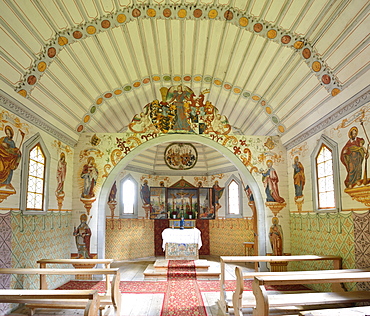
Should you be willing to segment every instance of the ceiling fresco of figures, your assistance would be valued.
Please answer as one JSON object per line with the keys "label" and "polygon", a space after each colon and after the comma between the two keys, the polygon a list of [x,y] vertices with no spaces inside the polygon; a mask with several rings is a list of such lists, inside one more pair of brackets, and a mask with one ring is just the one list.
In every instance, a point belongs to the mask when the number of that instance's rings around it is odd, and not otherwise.
{"label": "ceiling fresco of figures", "polygon": [[204,101],[212,103],[223,117],[227,118],[233,132],[248,135],[280,135],[284,143],[313,124],[317,119],[317,114],[324,116],[369,84],[369,2],[365,0],[273,0],[177,0],[146,0],[140,1],[118,0],[88,0],[84,1],[66,0],[0,0],[1,22],[0,88],[77,142],[81,133],[115,133],[129,130],[130,123],[141,113],[146,105],[161,98],[161,89],[182,85],[188,87],[198,96],[205,90]]}

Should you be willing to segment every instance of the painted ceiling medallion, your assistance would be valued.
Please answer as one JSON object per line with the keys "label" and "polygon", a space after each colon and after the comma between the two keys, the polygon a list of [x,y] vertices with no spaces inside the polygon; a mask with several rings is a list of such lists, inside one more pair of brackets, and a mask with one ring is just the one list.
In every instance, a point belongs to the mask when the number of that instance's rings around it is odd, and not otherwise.
{"label": "painted ceiling medallion", "polygon": [[171,143],[166,149],[164,155],[164,159],[166,164],[170,169],[179,170],[186,170],[190,169],[194,167],[197,161],[198,155],[196,148],[192,144],[186,143]]}

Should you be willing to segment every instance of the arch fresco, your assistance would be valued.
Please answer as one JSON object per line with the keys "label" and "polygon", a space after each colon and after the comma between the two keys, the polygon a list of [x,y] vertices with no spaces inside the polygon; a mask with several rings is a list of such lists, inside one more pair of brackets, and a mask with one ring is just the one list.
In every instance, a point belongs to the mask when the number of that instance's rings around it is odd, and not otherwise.
{"label": "arch fresco", "polygon": [[[104,258],[105,254],[105,222],[108,197],[112,186],[117,176],[121,170],[125,168],[132,159],[147,149],[162,143],[178,141],[178,134],[166,134],[149,140],[139,145],[133,150],[127,153],[110,171],[101,187],[97,203],[98,214],[97,215],[97,249],[99,258]],[[188,134],[182,134],[181,137],[182,141],[200,143],[213,148],[222,154],[232,162],[238,169],[243,180],[248,183],[255,197],[256,208],[257,210],[258,232],[259,237],[258,244],[259,254],[266,254],[266,242],[265,209],[263,202],[263,198],[257,181],[240,158],[232,152],[226,147],[216,141],[204,136]]]}

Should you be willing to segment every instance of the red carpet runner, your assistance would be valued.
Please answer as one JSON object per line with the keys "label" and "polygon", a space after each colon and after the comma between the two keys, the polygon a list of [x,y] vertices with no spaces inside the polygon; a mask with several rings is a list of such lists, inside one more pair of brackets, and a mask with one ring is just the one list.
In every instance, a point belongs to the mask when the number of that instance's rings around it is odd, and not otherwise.
{"label": "red carpet runner", "polygon": [[201,294],[196,278],[196,273],[194,261],[190,260],[170,260],[168,265],[167,282],[167,290],[164,299],[161,314],[161,316],[188,316],[192,315],[203,316],[207,316],[206,309],[205,309]]}

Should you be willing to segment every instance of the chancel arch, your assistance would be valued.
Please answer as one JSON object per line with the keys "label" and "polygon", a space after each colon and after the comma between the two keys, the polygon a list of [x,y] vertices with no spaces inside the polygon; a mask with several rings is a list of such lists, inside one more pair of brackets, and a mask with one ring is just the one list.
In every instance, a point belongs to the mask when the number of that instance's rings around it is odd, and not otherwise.
{"label": "chancel arch", "polygon": [[[108,197],[112,186],[116,178],[119,174],[130,162],[133,159],[148,149],[159,144],[174,142],[178,141],[180,135],[176,134],[166,134],[147,141],[128,153],[125,157],[120,160],[110,172],[101,188],[101,189],[98,199],[98,219],[97,228],[98,232],[97,241],[97,250],[99,258],[104,258],[105,254],[105,235],[106,227],[105,223]],[[266,254],[266,238],[265,215],[265,209],[261,192],[256,180],[238,157],[233,154],[230,150],[218,143],[208,138],[197,135],[183,134],[181,136],[181,141],[186,142],[199,143],[213,148],[223,155],[233,163],[238,170],[244,182],[248,184],[253,193],[257,212],[257,228],[259,237],[258,240],[258,250],[260,254]]]}

